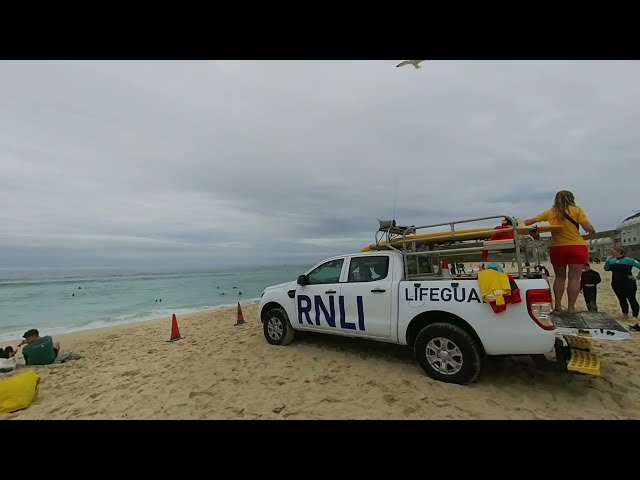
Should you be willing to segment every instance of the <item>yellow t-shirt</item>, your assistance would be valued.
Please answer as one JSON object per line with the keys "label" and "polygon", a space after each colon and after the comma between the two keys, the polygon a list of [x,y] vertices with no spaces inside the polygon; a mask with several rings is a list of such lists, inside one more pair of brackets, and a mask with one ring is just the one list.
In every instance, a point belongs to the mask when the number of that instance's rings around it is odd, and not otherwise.
{"label": "yellow t-shirt", "polygon": [[[587,245],[587,242],[583,239],[579,229],[571,222],[551,208],[535,217],[535,222],[547,222],[554,226],[561,226],[562,228],[557,232],[552,232],[551,246],[564,246]],[[582,208],[575,206],[569,206],[569,216],[580,225],[590,221]]]}

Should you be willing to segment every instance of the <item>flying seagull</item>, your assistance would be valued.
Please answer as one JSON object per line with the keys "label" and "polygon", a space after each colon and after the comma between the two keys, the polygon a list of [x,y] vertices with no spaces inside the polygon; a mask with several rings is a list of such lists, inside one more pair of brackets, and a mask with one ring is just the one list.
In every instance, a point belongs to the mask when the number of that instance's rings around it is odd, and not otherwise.
{"label": "flying seagull", "polygon": [[417,69],[421,68],[420,63],[426,61],[424,60],[406,60],[397,65],[396,68],[398,67],[402,67],[408,65],[413,65],[415,69]]}

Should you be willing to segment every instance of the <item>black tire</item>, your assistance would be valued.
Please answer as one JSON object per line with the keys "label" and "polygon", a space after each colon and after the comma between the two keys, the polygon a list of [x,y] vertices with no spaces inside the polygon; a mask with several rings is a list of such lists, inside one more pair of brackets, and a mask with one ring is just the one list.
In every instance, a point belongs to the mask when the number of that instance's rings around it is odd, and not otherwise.
{"label": "black tire", "polygon": [[[417,336],[414,346],[414,352],[418,362],[428,376],[438,381],[463,385],[470,384],[476,380],[482,369],[483,357],[480,349],[475,340],[463,329],[455,325],[446,323],[436,323],[424,327]],[[437,354],[442,351],[446,351],[444,360]],[[432,354],[429,359],[427,353],[427,346]]]}
{"label": "black tire", "polygon": [[263,325],[263,330],[265,338],[269,344],[281,346],[289,345],[294,340],[296,331],[292,327],[289,321],[288,316],[284,310],[280,308],[276,308],[267,312]]}

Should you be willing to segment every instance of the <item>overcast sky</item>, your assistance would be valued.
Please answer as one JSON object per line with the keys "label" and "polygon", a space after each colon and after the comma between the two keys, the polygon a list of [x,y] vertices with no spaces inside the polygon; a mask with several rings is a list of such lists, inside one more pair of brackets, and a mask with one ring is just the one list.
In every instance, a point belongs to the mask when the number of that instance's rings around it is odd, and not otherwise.
{"label": "overcast sky", "polygon": [[530,218],[550,206],[557,189],[572,190],[598,230],[613,228],[639,206],[640,61],[432,61],[419,70],[395,67],[397,61],[158,61],[26,62],[2,61],[0,71],[0,267],[94,267],[225,268],[237,266],[310,263],[330,255],[355,251],[372,242],[378,219],[393,216],[395,178],[398,182],[397,218],[400,223],[422,224],[503,213]]}

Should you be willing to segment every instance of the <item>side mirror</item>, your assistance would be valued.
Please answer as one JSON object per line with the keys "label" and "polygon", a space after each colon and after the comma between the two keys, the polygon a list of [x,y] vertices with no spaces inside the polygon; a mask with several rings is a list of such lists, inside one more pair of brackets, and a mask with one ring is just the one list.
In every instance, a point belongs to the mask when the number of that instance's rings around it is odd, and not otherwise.
{"label": "side mirror", "polygon": [[305,275],[300,275],[297,280],[297,284],[301,286],[304,286],[309,284],[309,280],[307,276]]}

